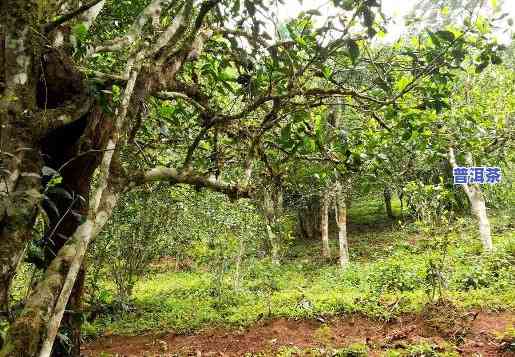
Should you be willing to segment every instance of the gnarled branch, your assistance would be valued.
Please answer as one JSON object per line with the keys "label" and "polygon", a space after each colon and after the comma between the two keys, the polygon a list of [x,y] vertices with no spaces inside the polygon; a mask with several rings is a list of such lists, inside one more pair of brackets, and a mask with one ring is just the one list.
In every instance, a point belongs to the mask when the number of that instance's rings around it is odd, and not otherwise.
{"label": "gnarled branch", "polygon": [[161,181],[168,181],[174,184],[185,184],[201,188],[203,187],[213,191],[223,193],[232,199],[245,198],[251,198],[253,190],[249,187],[243,187],[234,183],[229,183],[222,180],[204,176],[204,175],[190,171],[188,172],[181,172],[174,168],[164,167],[156,167],[132,177],[128,181],[127,190],[146,183]]}

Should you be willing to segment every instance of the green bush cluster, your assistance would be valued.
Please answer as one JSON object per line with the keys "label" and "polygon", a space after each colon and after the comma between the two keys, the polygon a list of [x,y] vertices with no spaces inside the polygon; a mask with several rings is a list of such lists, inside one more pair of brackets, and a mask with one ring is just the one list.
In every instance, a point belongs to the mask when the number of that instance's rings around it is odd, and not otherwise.
{"label": "green bush cluster", "polygon": [[397,291],[402,292],[409,291],[413,291],[422,285],[422,278],[413,270],[413,266],[409,266],[400,262],[388,262],[381,266],[380,266],[369,275],[368,281],[372,289],[377,292],[393,292]]}
{"label": "green bush cluster", "polygon": [[452,282],[457,289],[463,291],[467,291],[475,289],[494,287],[502,291],[515,287],[515,259],[508,252],[499,250],[491,254],[467,260],[467,264],[461,265],[455,272]]}

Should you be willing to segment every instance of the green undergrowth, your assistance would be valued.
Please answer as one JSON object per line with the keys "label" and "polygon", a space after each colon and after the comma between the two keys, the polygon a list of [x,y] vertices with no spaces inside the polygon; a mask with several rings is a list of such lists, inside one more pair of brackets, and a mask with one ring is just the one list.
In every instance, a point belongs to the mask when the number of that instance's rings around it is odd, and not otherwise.
{"label": "green undergrowth", "polygon": [[[385,321],[402,314],[421,311],[428,302],[442,296],[464,309],[478,308],[491,311],[515,310],[515,236],[513,228],[513,213],[498,213],[492,219],[495,252],[483,255],[473,221],[465,220],[443,234],[424,234],[415,223],[393,223],[380,229],[350,229],[349,238],[352,263],[345,269],[338,268],[336,261],[321,261],[319,242],[298,242],[291,247],[279,266],[273,264],[266,258],[247,258],[242,269],[239,287],[235,289],[235,271],[231,267],[226,271],[220,283],[215,284],[214,268],[208,266],[188,271],[164,271],[152,273],[136,284],[132,308],[122,313],[104,313],[84,326],[85,336],[95,336],[103,333],[132,334],[170,330],[185,333],[209,327],[245,327],[264,319],[283,317],[292,319],[323,318],[336,315],[358,314]],[[350,222],[365,222],[366,208],[355,206],[350,213]],[[114,289],[107,284],[100,293],[100,300],[109,305],[114,299]],[[332,242],[335,256],[337,242]],[[373,204],[368,204],[368,209],[375,209]]]}
{"label": "green undergrowth", "polygon": [[[267,357],[271,356],[280,357],[307,356],[312,357],[332,356],[337,357],[364,357],[369,356],[370,349],[367,345],[359,343],[354,343],[344,347],[336,348],[329,346],[306,348],[301,348],[294,346],[285,346],[278,349],[278,351],[267,351],[256,354],[247,354],[246,357]],[[389,357],[458,357],[459,353],[456,350],[455,346],[449,345],[444,347],[428,342],[419,342],[421,343],[409,344],[401,348],[385,349],[380,356]]]}

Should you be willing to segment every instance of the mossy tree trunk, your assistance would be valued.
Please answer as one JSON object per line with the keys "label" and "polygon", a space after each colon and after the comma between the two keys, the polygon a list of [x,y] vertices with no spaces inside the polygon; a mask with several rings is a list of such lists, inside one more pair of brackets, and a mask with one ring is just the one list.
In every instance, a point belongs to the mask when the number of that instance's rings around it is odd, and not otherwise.
{"label": "mossy tree trunk", "polygon": [[33,27],[36,20],[37,5],[35,1],[2,1],[0,5],[0,45],[0,161],[1,174],[0,187],[0,309],[5,313],[8,309],[9,291],[14,273],[22,258],[27,244],[32,236],[32,228],[36,214],[36,208],[40,197],[42,159],[37,146],[38,132],[36,96],[36,70],[34,64],[39,48],[35,45]]}
{"label": "mossy tree trunk", "polygon": [[[27,245],[33,237],[33,226],[39,210],[43,209],[50,220],[43,241],[48,242],[47,259],[37,262],[39,267],[48,271],[50,263],[79,225],[78,214],[85,216],[92,175],[98,165],[98,153],[93,153],[94,149],[101,149],[104,136],[110,134],[107,126],[99,124],[104,118],[101,110],[92,108],[93,101],[86,92],[81,75],[73,66],[65,51],[56,50],[48,46],[47,39],[33,30],[40,27],[43,3],[35,1],[3,1],[0,5],[0,119],[1,182],[0,189],[0,310],[5,313],[9,308],[9,290],[18,265],[24,258]],[[12,355],[31,355],[41,340],[45,319],[30,320],[30,326],[39,326],[35,329],[21,329],[17,332],[16,323],[11,326],[9,339],[1,354]],[[50,169],[63,178],[59,187],[65,195],[43,188],[51,178]],[[69,307],[80,306],[83,279],[79,279]],[[67,319],[70,326],[78,326],[75,319]],[[53,305],[47,300],[49,306],[39,305],[47,312]],[[76,327],[73,334],[77,343],[79,331]],[[78,345],[73,349],[78,356]],[[47,274],[45,278],[51,279],[52,274]],[[92,149],[92,154],[83,154]]]}

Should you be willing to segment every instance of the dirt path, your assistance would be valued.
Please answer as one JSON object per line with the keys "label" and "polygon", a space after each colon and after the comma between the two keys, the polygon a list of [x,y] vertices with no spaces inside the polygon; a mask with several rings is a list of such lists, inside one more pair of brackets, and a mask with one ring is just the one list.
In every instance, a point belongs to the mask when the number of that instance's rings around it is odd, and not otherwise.
{"label": "dirt path", "polygon": [[298,321],[283,319],[268,321],[244,330],[234,331],[219,329],[206,330],[193,335],[177,335],[169,333],[126,337],[122,336],[102,337],[83,348],[83,356],[100,356],[102,352],[112,355],[125,356],[241,356],[261,352],[271,356],[282,346],[295,346],[301,348],[331,346],[336,348],[343,347],[355,342],[366,343],[369,347],[369,356],[380,356],[387,348],[401,348],[406,345],[427,342],[444,348],[447,341],[460,332],[461,342],[458,347],[458,352],[464,356],[515,356],[514,352],[501,352],[499,342],[495,337],[495,332],[502,332],[509,326],[513,326],[515,321],[515,313],[478,313],[470,312],[464,319],[474,320],[467,323],[466,331],[437,331],[419,316],[405,316],[392,323],[384,323],[357,316],[335,318],[324,323],[314,320],[302,320]]}

